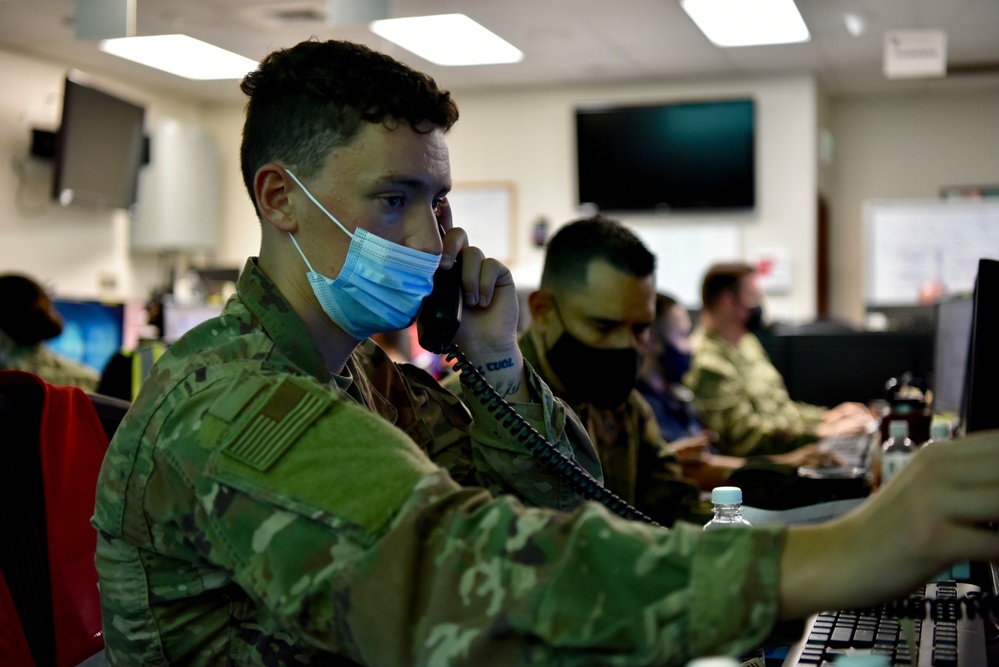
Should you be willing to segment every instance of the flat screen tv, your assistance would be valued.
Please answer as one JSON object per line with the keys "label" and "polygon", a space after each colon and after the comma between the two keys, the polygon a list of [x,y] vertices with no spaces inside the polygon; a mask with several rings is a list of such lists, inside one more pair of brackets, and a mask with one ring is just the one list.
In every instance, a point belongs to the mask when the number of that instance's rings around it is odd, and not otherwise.
{"label": "flat screen tv", "polygon": [[578,200],[580,204],[591,204],[604,211],[698,211],[749,212],[755,209],[755,105],[753,99],[728,99],[712,101],[655,104],[642,106],[580,107],[576,109],[576,131]]}
{"label": "flat screen tv", "polygon": [[144,147],[144,108],[97,89],[70,73],[65,78],[61,125],[56,135],[54,189],[54,196],[63,206],[80,205],[95,208],[127,208],[136,203],[139,171],[143,161]]}

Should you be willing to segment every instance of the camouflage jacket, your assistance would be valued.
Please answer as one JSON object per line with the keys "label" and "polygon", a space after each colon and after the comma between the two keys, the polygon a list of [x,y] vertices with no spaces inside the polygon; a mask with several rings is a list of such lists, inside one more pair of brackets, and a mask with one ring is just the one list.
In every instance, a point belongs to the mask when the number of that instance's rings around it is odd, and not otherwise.
{"label": "camouflage jacket", "polygon": [[18,370],[31,373],[40,377],[51,384],[75,386],[89,392],[95,391],[100,381],[100,374],[91,368],[56,353],[46,347],[44,343],[30,346],[17,345],[4,333],[0,331],[0,370]]}
{"label": "camouflage jacket", "polygon": [[705,426],[720,435],[717,446],[722,453],[739,456],[775,454],[787,452],[817,439],[814,430],[825,412],[824,408],[790,400],[782,377],[770,361],[756,336],[746,333],[735,347],[700,327],[692,334],[691,341],[694,352],[691,367],[682,380],[693,392],[695,405]]}
{"label": "camouflage jacket", "polygon": [[[584,426],[599,455],[606,488],[661,524],[668,526],[681,519],[702,525],[712,517],[711,504],[700,501],[700,491],[695,482],[684,477],[679,459],[669,451],[667,442],[662,436],[653,410],[637,390],[632,390],[625,403],[614,408],[599,408],[590,404],[578,403],[571,406]],[[519,341],[524,359],[536,369],[546,383],[550,381],[539,362],[538,353],[530,335],[523,334]]]}
{"label": "camouflage jacket", "polygon": [[[159,360],[113,440],[100,475],[94,519],[107,660],[110,665],[532,665],[682,665],[693,655],[722,652],[740,653],[763,640],[776,619],[778,563],[784,533],[776,529],[704,532],[686,525],[671,531],[624,521],[588,501],[569,513],[525,507],[511,495],[494,496],[481,488],[462,487],[426,454],[446,447],[467,424],[476,467],[506,458],[511,466],[455,473],[468,479],[512,476],[496,485],[523,489],[516,471],[525,458],[517,442],[472,404],[472,419],[441,391],[420,393],[411,368],[400,372],[412,389],[408,403],[366,403],[380,388],[359,370],[366,362],[352,361],[353,382],[328,374],[302,323],[251,259],[224,314],[193,329]],[[567,450],[564,412],[541,382],[530,380],[539,402],[516,407],[551,439]],[[452,426],[423,421],[424,410]],[[562,504],[556,487],[550,505]],[[397,410],[396,424],[382,415]],[[421,415],[406,422],[410,408]]]}

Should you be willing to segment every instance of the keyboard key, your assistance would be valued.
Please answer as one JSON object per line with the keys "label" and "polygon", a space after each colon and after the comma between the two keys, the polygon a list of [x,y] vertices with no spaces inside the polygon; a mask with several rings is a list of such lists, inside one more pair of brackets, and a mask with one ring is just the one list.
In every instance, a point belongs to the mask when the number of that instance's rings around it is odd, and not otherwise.
{"label": "keyboard key", "polygon": [[[811,630],[806,638],[789,652],[783,666],[832,667],[839,656],[868,653],[886,656],[893,667],[979,667],[987,665],[984,620],[979,616],[971,620],[964,615],[957,619],[958,600],[970,592],[979,592],[978,588],[969,584],[946,582],[926,586],[922,594],[927,600],[948,601],[936,606],[937,622],[931,618],[914,620],[912,624],[917,655],[911,654],[906,635],[900,632],[900,620],[892,616],[887,607],[875,610],[850,610],[838,613],[828,612],[815,617]],[[929,614],[932,605],[927,604],[922,608]]]}

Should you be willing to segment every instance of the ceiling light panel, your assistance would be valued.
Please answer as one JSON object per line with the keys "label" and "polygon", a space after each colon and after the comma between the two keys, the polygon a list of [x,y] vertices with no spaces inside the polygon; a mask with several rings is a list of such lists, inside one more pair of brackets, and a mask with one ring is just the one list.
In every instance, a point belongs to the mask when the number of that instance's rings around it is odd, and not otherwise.
{"label": "ceiling light panel", "polygon": [[110,54],[188,79],[202,80],[240,79],[255,68],[258,62],[186,35],[174,34],[102,40],[99,44],[100,50]]}
{"label": "ceiling light panel", "polygon": [[730,47],[808,42],[810,34],[793,0],[681,0],[681,6],[710,41],[720,47]]}
{"label": "ceiling light panel", "polygon": [[391,19],[370,22],[369,28],[372,32],[386,39],[432,63],[444,66],[460,66],[513,63],[523,60],[523,52],[463,14],[440,15]]}

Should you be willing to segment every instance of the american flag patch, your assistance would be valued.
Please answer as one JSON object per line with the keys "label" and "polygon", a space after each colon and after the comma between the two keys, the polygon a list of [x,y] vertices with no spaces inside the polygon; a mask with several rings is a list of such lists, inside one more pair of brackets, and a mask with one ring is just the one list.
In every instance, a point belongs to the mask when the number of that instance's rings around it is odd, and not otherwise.
{"label": "american flag patch", "polygon": [[266,397],[256,404],[255,408],[241,420],[222,449],[226,454],[260,471],[266,471],[292,445],[311,424],[330,407],[329,399],[309,392],[297,384],[284,378]]}

